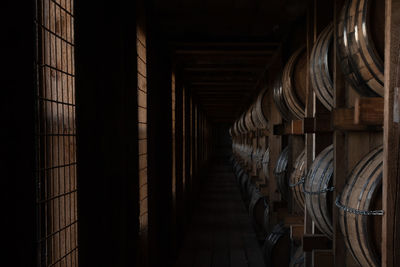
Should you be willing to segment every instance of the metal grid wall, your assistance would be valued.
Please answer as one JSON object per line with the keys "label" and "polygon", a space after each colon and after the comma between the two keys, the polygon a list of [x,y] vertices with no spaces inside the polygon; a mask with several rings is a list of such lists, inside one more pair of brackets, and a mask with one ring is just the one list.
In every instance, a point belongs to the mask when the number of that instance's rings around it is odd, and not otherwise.
{"label": "metal grid wall", "polygon": [[74,29],[73,0],[36,0],[37,10],[35,22],[37,35],[37,54],[36,58],[37,76],[37,131],[37,170],[36,174],[37,184],[37,195],[39,266],[78,266],[77,221],[76,141],[75,112],[75,93],[74,42]]}

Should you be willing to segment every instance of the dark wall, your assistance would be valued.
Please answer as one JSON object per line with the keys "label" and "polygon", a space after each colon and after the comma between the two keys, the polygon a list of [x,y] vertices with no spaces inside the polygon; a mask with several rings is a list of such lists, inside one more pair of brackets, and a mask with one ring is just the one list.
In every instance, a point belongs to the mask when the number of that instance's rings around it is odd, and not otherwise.
{"label": "dark wall", "polygon": [[216,149],[221,150],[231,150],[232,146],[232,142],[231,138],[229,134],[229,130],[230,124],[215,124],[214,127],[214,134],[215,142],[214,140],[215,147]]}
{"label": "dark wall", "polygon": [[171,133],[172,129],[172,110],[171,102],[172,66],[168,51],[163,36],[160,35],[157,20],[152,14],[152,7],[148,5],[147,26],[147,63],[148,115],[148,178],[149,210],[149,234],[150,256],[149,261],[151,266],[172,266],[172,237],[171,233],[172,227],[171,223],[172,203],[172,137]]}
{"label": "dark wall", "polygon": [[135,2],[129,4],[125,1],[99,1],[95,3],[76,1],[76,14],[76,91],[77,115],[78,179],[79,259],[80,266],[134,266],[136,259],[136,246],[138,227],[137,126],[136,61],[136,31]]}
{"label": "dark wall", "polygon": [[2,126],[0,142],[2,157],[0,164],[1,177],[0,184],[2,189],[1,200],[2,220],[5,225],[2,229],[8,233],[3,235],[2,242],[5,248],[2,253],[2,261],[14,266],[35,266],[37,261],[36,256],[36,202],[35,195],[36,187],[34,170],[35,166],[35,73],[34,65],[35,55],[35,35],[34,18],[35,12],[34,1],[29,1],[21,5],[19,1],[7,0],[2,3],[2,11],[1,22],[4,26],[0,39],[3,53],[2,60],[2,71],[0,75],[1,83],[1,95],[2,101],[0,105]]}

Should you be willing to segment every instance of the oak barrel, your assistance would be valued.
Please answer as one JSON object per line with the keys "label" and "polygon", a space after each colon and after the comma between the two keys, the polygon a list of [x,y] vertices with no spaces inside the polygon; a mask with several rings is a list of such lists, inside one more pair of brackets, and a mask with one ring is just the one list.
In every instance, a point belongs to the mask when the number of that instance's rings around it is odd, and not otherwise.
{"label": "oak barrel", "polygon": [[252,105],[245,114],[245,124],[246,128],[250,131],[254,131],[258,128],[256,128],[256,124],[253,119],[252,114],[254,107],[254,105]]}
{"label": "oak barrel", "polygon": [[253,154],[253,165],[254,167],[257,171],[261,169],[262,168],[262,164],[263,156],[265,152],[259,147],[258,147]]}
{"label": "oak barrel", "polygon": [[254,110],[253,108],[254,113],[253,117],[257,118],[259,123],[258,128],[259,129],[264,129],[268,128],[268,116],[269,112],[268,111],[269,107],[268,102],[268,92],[267,88],[264,88],[259,94],[255,103]]}
{"label": "oak barrel", "polygon": [[331,188],[333,173],[333,145],[330,145],[320,152],[313,162],[306,177],[304,185],[305,201],[308,212],[318,228],[318,229],[328,237],[332,239],[333,231],[331,214],[332,208],[332,186]]}
{"label": "oak barrel", "polygon": [[301,246],[297,248],[294,255],[293,256],[290,263],[289,267],[303,267],[304,265],[305,260],[304,256],[303,247]]}
{"label": "oak barrel", "polygon": [[289,110],[283,95],[282,78],[283,77],[279,76],[275,79],[273,87],[273,98],[275,105],[279,112],[281,116],[284,120],[289,121],[293,119],[293,117],[290,111]]}
{"label": "oak barrel", "polygon": [[384,66],[383,62],[384,54],[385,12],[385,1],[379,0],[347,0],[340,14],[337,29],[337,42],[339,59],[344,75],[353,87],[361,94],[367,96],[384,96]]}
{"label": "oak barrel", "polygon": [[259,232],[264,233],[267,232],[269,220],[268,222],[269,216],[269,207],[267,203],[265,198],[259,190],[253,190],[252,195],[249,206],[249,214],[258,233]]}
{"label": "oak barrel", "polygon": [[297,158],[293,166],[295,168],[294,169],[290,177],[289,184],[290,189],[291,187],[292,194],[296,202],[302,211],[303,209],[304,211],[304,198],[303,185],[305,176],[306,168],[306,157],[305,150],[303,150]]}
{"label": "oak barrel", "polygon": [[347,247],[361,266],[381,266],[381,236],[382,218],[378,212],[374,216],[372,211],[382,210],[382,186],[383,164],[383,147],[378,147],[365,156],[355,167],[352,171],[346,184],[339,200],[336,204],[341,207],[339,219],[342,232],[345,238]]}
{"label": "oak barrel", "polygon": [[248,130],[245,123],[245,114],[241,114],[243,115],[239,118],[239,132],[242,134],[244,134],[248,132]]}
{"label": "oak barrel", "polygon": [[269,147],[268,147],[265,152],[262,159],[262,168],[264,175],[268,180],[269,178],[269,169],[270,155],[270,151]]}
{"label": "oak barrel", "polygon": [[276,165],[274,169],[274,175],[277,181],[277,185],[283,199],[287,200],[288,191],[287,170],[289,152],[289,148],[287,145],[281,152],[278,158]]}
{"label": "oak barrel", "polygon": [[310,76],[312,87],[317,97],[322,104],[330,111],[332,110],[333,106],[333,61],[333,25],[331,22],[320,34],[318,38],[313,47],[310,58]]}
{"label": "oak barrel", "polygon": [[240,188],[243,194],[244,193],[245,193],[247,189],[247,186],[249,178],[248,174],[243,170],[243,172],[241,172],[241,174],[238,179],[238,182],[240,186]]}
{"label": "oak barrel", "polygon": [[307,73],[307,55],[305,47],[302,47],[295,52],[289,59],[284,68],[282,75],[282,86],[283,96],[287,105],[288,109],[291,113],[294,118],[300,119],[304,118],[305,114],[306,87]]}
{"label": "oak barrel", "polygon": [[236,120],[233,125],[233,129],[232,133],[233,131],[233,136],[239,136],[240,134],[238,130],[238,125],[237,127],[238,123]]}
{"label": "oak barrel", "polygon": [[289,228],[285,227],[283,223],[281,223],[274,226],[271,232],[265,240],[263,248],[266,266],[272,267],[289,266],[290,245]]}

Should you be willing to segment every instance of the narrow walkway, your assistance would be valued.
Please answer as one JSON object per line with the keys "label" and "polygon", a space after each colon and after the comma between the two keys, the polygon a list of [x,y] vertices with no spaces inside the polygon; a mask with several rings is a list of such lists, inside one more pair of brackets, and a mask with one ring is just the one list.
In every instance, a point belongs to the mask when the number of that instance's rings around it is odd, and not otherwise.
{"label": "narrow walkway", "polygon": [[192,267],[265,267],[260,249],[246,209],[243,202],[229,162],[221,159],[213,169],[205,182],[194,210],[192,223],[188,228],[183,248],[180,253],[176,267],[184,267],[188,266]]}

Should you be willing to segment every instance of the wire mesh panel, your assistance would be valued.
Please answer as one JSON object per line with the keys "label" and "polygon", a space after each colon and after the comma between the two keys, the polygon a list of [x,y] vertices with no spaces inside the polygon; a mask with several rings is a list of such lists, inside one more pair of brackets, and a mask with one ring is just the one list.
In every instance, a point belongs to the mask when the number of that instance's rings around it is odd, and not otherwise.
{"label": "wire mesh panel", "polygon": [[75,95],[74,40],[74,31],[73,0],[36,0],[37,9],[35,22],[37,35],[37,53],[36,57],[37,79],[37,95],[36,99],[37,117],[37,166],[36,170],[37,188],[37,194],[39,266],[78,266],[77,225],[77,191],[76,168],[76,138],[75,115]]}

